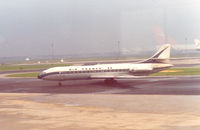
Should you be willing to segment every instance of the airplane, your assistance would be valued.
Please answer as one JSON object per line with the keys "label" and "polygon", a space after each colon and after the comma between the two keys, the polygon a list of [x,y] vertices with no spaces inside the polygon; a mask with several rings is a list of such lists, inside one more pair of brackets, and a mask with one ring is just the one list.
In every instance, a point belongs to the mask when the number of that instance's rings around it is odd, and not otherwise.
{"label": "airplane", "polygon": [[195,38],[194,42],[196,46],[196,50],[199,51],[200,51],[200,40],[196,39]]}
{"label": "airplane", "polygon": [[175,39],[174,42],[174,44],[172,46],[173,49],[177,50],[181,51],[179,50],[184,51],[200,51],[200,41],[198,39],[194,39],[194,44],[181,44],[175,43]]}
{"label": "airplane", "polygon": [[[157,42],[157,43],[162,44],[164,44],[166,40],[167,40],[170,45],[171,43],[172,48],[177,51],[184,51],[182,52],[189,51],[200,51],[200,40],[196,39],[194,39],[194,44],[192,43],[184,43],[186,44],[182,43],[182,44],[175,42],[177,41],[170,36],[166,36],[162,28],[158,26],[154,26],[153,29],[153,33],[154,31],[155,38]],[[187,37],[185,40],[187,41]]]}
{"label": "airplane", "polygon": [[58,85],[62,87],[62,81],[69,80],[76,80],[97,79],[103,79],[107,83],[112,83],[116,82],[116,79],[136,79],[154,73],[167,69],[173,66],[173,65],[169,63],[170,53],[170,48],[171,48],[170,44],[163,44],[160,49],[150,58],[149,59],[134,63],[130,63],[102,64],[91,65],[75,66],[70,66],[56,67],[50,68],[41,72],[38,76],[38,79],[53,81],[58,81]]}

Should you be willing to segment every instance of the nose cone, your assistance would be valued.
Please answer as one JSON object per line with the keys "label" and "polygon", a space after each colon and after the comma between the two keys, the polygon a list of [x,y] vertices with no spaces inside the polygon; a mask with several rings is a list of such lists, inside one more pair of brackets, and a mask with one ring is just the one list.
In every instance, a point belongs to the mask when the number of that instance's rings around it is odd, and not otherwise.
{"label": "nose cone", "polygon": [[45,74],[46,73],[42,72],[38,75],[38,79],[42,79],[45,75]]}
{"label": "nose cone", "polygon": [[42,77],[40,73],[38,76],[38,79],[41,79]]}

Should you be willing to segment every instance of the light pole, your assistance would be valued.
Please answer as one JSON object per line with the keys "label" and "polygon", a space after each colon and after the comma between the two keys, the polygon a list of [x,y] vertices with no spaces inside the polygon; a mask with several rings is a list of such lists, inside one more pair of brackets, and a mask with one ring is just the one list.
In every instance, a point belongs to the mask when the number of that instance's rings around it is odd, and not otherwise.
{"label": "light pole", "polygon": [[120,59],[120,54],[121,56],[120,51],[120,41],[117,41],[118,51],[118,59]]}
{"label": "light pole", "polygon": [[54,45],[53,41],[51,45],[52,53],[52,61],[54,58]]}

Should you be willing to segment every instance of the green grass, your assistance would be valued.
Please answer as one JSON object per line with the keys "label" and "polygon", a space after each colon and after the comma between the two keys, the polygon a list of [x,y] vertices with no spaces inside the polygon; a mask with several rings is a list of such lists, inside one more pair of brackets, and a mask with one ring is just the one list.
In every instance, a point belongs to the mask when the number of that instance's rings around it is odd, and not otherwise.
{"label": "green grass", "polygon": [[179,76],[194,75],[200,75],[200,68],[171,68],[167,70],[170,72],[161,72],[163,71],[156,73],[150,75],[152,76]]}
{"label": "green grass", "polygon": [[[168,72],[160,72],[152,74],[150,75],[153,76],[185,76],[189,75],[187,76],[194,75],[200,75],[200,68],[171,68],[166,71],[170,71]],[[36,78],[38,76],[39,72],[33,72],[31,73],[26,73],[12,74],[6,76],[8,77],[31,77]]]}
{"label": "green grass", "polygon": [[38,76],[39,72],[34,72],[32,73],[26,73],[12,74],[6,76],[9,77],[25,77],[23,78],[27,77],[28,79],[28,77],[32,78],[30,77],[35,78]]}
{"label": "green grass", "polygon": [[7,71],[13,71],[28,70],[34,70],[41,69],[45,69],[53,67],[62,66],[69,66],[69,64],[47,64],[43,65],[1,65],[0,68],[0,72]]}

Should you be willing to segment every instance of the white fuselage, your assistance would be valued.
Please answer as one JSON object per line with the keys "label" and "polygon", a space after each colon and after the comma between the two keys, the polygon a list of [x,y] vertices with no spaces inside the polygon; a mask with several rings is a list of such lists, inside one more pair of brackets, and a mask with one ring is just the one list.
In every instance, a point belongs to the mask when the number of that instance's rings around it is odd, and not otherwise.
{"label": "white fuselage", "polygon": [[51,68],[44,71],[38,76],[39,79],[48,80],[60,81],[67,80],[74,80],[87,79],[91,79],[97,77],[107,77],[111,79],[113,79],[116,77],[126,75],[131,75],[135,76],[148,75],[168,68],[172,66],[171,64],[159,63],[140,63],[136,64],[130,63],[123,63],[121,64],[102,64],[83,66],[75,66],[57,67]]}

